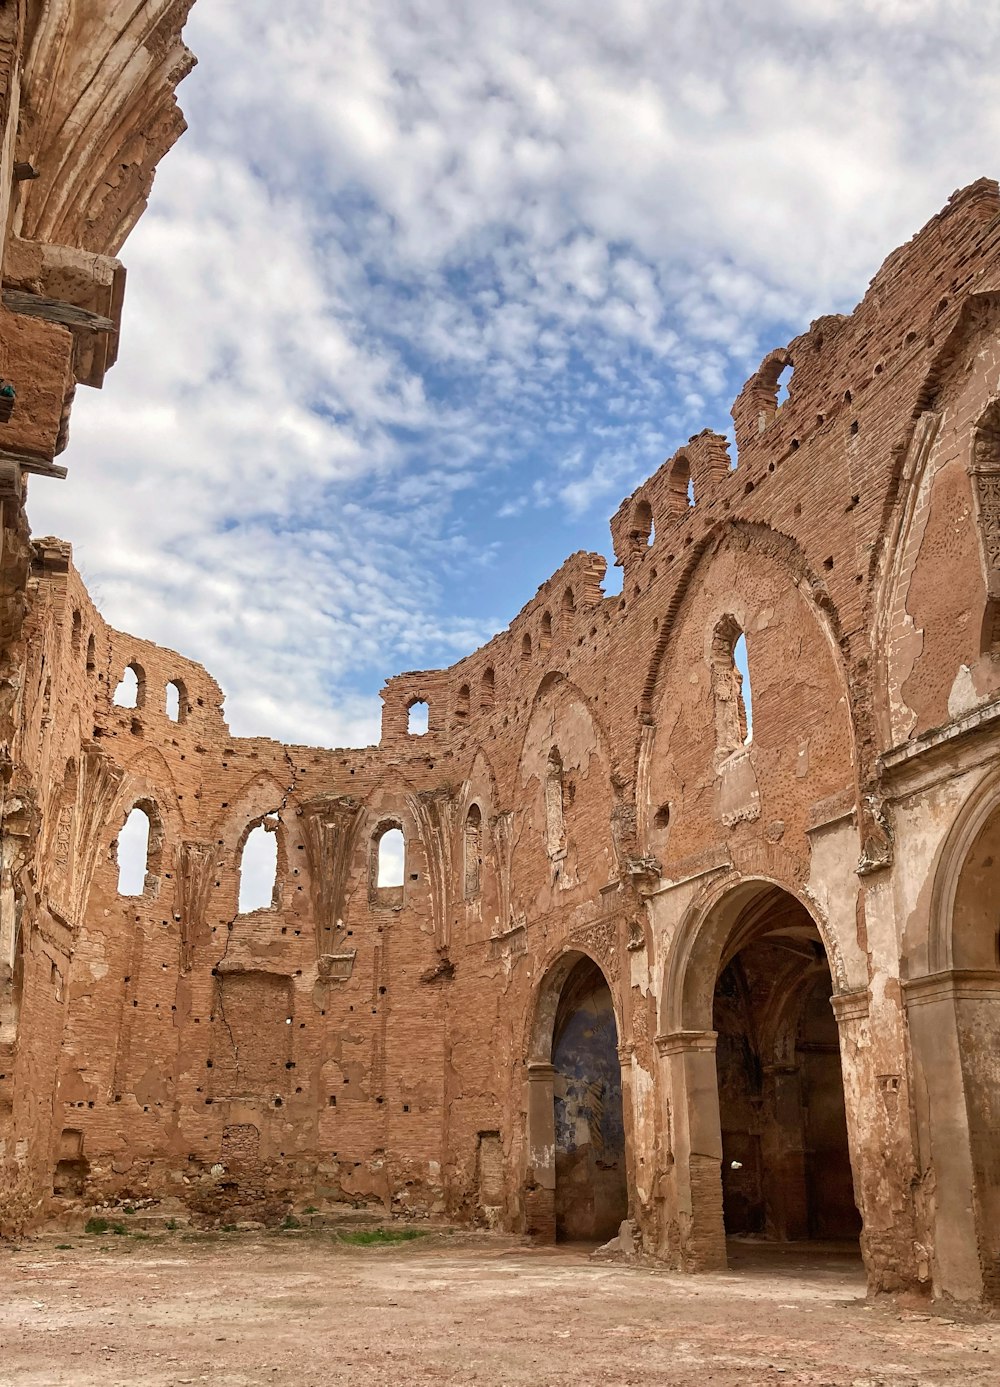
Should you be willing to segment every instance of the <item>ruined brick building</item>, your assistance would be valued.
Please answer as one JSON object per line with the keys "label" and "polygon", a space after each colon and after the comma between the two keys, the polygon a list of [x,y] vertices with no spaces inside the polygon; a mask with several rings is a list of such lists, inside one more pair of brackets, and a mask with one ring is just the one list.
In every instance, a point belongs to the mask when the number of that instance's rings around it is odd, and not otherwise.
{"label": "ruined brick building", "polygon": [[[689,1271],[724,1265],[726,1231],[780,1239],[859,1237],[873,1289],[925,1288],[966,1302],[1000,1298],[1000,282],[1000,192],[992,180],[971,185],[883,265],[853,315],[825,317],[764,361],[735,402],[736,456],[710,431],[695,437],[620,505],[611,525],[624,591],[605,597],[601,556],[575,553],[497,637],[450,669],[407,673],[386,682],[380,745],[332,751],[229,736],[219,686],[193,661],[105,625],[73,567],[68,543],[26,537],[24,472],[53,474],[74,383],[97,384],[113,357],[123,272],[113,256],[143,204],[154,163],[181,128],[171,91],[190,62],[177,37],[187,4],[146,4],[141,34],[123,2],[93,45],[65,43],[65,26],[89,7],[62,0],[63,34],[31,28],[43,6],[12,0],[0,7],[4,223],[0,372],[18,391],[1,435],[0,732],[4,743],[0,896],[0,1195],[3,1227],[17,1230],[82,1201],[171,1195],[210,1219],[347,1198],[551,1236],[604,1237],[628,1214],[644,1250]],[[271,901],[240,911],[241,860],[254,833],[277,846]],[[116,844],[128,820],[149,826],[145,876],[121,881]],[[389,885],[379,859],[394,834],[404,845],[402,880]],[[410,730],[414,704],[428,705],[427,731]],[[778,406],[778,376],[792,366],[789,396]]]}

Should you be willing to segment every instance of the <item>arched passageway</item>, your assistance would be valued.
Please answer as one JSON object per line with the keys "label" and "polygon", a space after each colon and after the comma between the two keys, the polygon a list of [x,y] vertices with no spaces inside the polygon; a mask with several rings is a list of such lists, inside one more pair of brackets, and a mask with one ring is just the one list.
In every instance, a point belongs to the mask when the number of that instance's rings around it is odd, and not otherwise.
{"label": "arched passageway", "polygon": [[525,1198],[526,1231],[543,1239],[604,1241],[615,1235],[628,1212],[627,1151],[618,1032],[613,995],[600,966],[583,953],[566,952],[550,966],[539,988],[529,1044],[527,1159]]}
{"label": "arched passageway", "polygon": [[780,1241],[857,1239],[862,1226],[854,1199],[837,1024],[830,1003],[832,980],[822,940],[808,912],[795,898],[773,887],[757,894],[738,916],[723,953],[713,999],[722,1147],[723,1214],[726,1236],[752,1236]]}
{"label": "arched passageway", "polygon": [[589,959],[582,959],[573,969],[562,988],[556,1014],[552,1051],[554,1103],[556,1195],[556,1237],[575,1240],[605,1240],[615,1235],[627,1212],[624,1123],[617,1028],[610,989],[600,969]]}
{"label": "arched passageway", "polygon": [[926,1204],[933,1248],[931,1268],[935,1293],[957,1300],[1000,1304],[1000,1169],[997,1134],[1000,1129],[1000,1074],[996,1060],[1000,1044],[1000,775],[987,776],[965,805],[941,848],[936,869],[928,941],[928,971],[903,982],[917,1090],[925,1097],[915,1113],[921,1162],[933,1172],[933,1198]]}

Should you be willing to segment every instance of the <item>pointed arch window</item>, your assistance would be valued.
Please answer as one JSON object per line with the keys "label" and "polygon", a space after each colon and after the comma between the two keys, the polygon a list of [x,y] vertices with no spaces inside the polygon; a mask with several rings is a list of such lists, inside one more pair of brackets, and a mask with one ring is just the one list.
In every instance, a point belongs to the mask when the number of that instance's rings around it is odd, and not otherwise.
{"label": "pointed arch window", "polygon": [[565,855],[566,847],[565,816],[565,784],[563,760],[557,747],[553,746],[547,759],[545,774],[545,820],[547,852],[552,859]]}
{"label": "pointed arch window", "polygon": [[464,894],[467,901],[475,900],[480,895],[482,866],[482,813],[478,804],[472,804],[467,813],[464,832]]}
{"label": "pointed arch window", "polygon": [[753,719],[748,650],[745,635],[735,617],[728,615],[717,624],[712,643],[712,679],[716,729],[717,752],[723,759],[751,743],[753,730]]}
{"label": "pointed arch window", "polygon": [[125,669],[121,680],[115,690],[113,697],[113,702],[117,707],[138,709],[144,707],[146,686],[145,674],[141,666],[133,660]]}
{"label": "pointed arch window", "polygon": [[380,823],[372,836],[369,861],[369,900],[372,905],[387,908],[400,908],[403,902],[406,861],[406,844],[402,824],[399,820],[391,819]]}
{"label": "pointed arch window", "polygon": [[118,868],[118,895],[130,897],[143,896],[154,889],[158,875],[160,834],[158,823],[152,804],[141,800],[132,806],[113,846],[113,856]]}
{"label": "pointed arch window", "polygon": [[277,904],[278,880],[278,835],[279,819],[277,813],[270,813],[254,823],[245,836],[240,858],[238,914],[245,914],[274,908]]}

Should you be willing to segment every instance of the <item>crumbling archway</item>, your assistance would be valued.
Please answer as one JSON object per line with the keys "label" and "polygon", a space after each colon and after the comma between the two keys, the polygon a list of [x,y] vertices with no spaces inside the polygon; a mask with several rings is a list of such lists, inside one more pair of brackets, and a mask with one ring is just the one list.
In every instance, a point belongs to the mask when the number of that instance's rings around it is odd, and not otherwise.
{"label": "crumbling archway", "polygon": [[748,1235],[768,1240],[857,1239],[862,1225],[855,1199],[838,1030],[830,999],[843,985],[839,955],[812,912],[797,895],[771,881],[752,878],[713,896],[682,921],[665,978],[659,1049],[666,1063],[666,1080],[674,1114],[675,1195],[682,1232],[681,1260],[692,1270],[726,1265],[725,1237]]}
{"label": "crumbling archway", "polygon": [[615,1235],[628,1210],[627,1139],[619,1051],[619,1025],[612,989],[601,966],[587,954],[569,950],[554,961],[539,985],[529,1043],[525,1204],[526,1231],[542,1239],[604,1241]]}

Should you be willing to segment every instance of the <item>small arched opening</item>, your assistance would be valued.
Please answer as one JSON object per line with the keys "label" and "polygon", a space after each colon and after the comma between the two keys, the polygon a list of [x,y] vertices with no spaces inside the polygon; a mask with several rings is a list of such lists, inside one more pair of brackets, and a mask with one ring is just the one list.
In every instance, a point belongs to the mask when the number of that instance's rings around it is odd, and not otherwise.
{"label": "small arched opening", "polygon": [[531,660],[532,652],[532,643],[530,633],[525,632],[522,638],[521,645],[521,661],[526,664]]}
{"label": "small arched opening", "polygon": [[689,508],[695,504],[695,494],[693,477],[689,458],[684,452],[675,459],[668,476],[668,495],[671,514],[678,516],[686,516]]}
{"label": "small arched opening", "polygon": [[543,652],[547,652],[551,647],[553,626],[551,613],[547,609],[542,615],[540,629],[540,647]]}
{"label": "small arched opening", "polygon": [[277,904],[278,836],[279,820],[277,811],[264,816],[250,827],[243,844],[240,858],[238,914],[245,914],[274,908]]}
{"label": "small arched opening", "polygon": [[119,834],[113,849],[118,868],[118,894],[122,896],[143,896],[147,886],[151,829],[151,819],[147,808],[137,804],[131,809]]}
{"label": "small arched opening", "polygon": [[188,710],[188,704],[186,688],[182,680],[174,679],[167,683],[165,690],[165,712],[169,720],[178,723],[185,722]]}
{"label": "small arched opening", "polygon": [[651,505],[644,497],[637,501],[633,511],[632,526],[630,536],[634,548],[642,549],[652,545],[655,537],[653,515]]}
{"label": "small arched opening", "polygon": [[718,622],[713,635],[711,651],[711,664],[718,758],[724,759],[751,742],[753,725],[749,662],[746,637],[735,617],[727,615]]}
{"label": "small arched opening", "polygon": [[482,858],[482,812],[478,804],[472,804],[467,813],[464,830],[464,896],[467,902],[479,898],[481,890]]}
{"label": "small arched opening", "polygon": [[545,1240],[605,1241],[615,1234],[629,1210],[627,1158],[618,1027],[611,988],[600,966],[587,955],[573,952],[562,955],[551,967],[540,985],[531,1042],[526,1209],[528,1231]]}
{"label": "small arched opening", "polygon": [[468,721],[470,709],[470,685],[466,683],[459,687],[455,705],[455,721],[459,724],[463,724]]}
{"label": "small arched opening", "polygon": [[491,709],[494,705],[495,699],[495,670],[489,666],[482,674],[480,682],[480,709],[485,710]]}
{"label": "small arched opening", "polygon": [[92,632],[88,638],[86,654],[86,669],[89,674],[93,674],[96,670],[96,642],[94,634]]}
{"label": "small arched opening", "polygon": [[117,707],[141,709],[145,704],[146,684],[144,669],[133,660],[125,669],[121,680],[114,691],[113,702]]}
{"label": "small arched opening", "polygon": [[381,822],[372,835],[369,862],[369,900],[372,905],[387,908],[397,908],[403,905],[406,862],[406,845],[402,825],[399,821],[394,819]]}
{"label": "small arched opening", "polygon": [[407,731],[410,736],[422,736],[427,733],[429,725],[429,706],[425,700],[415,699],[408,704],[407,715]]}

